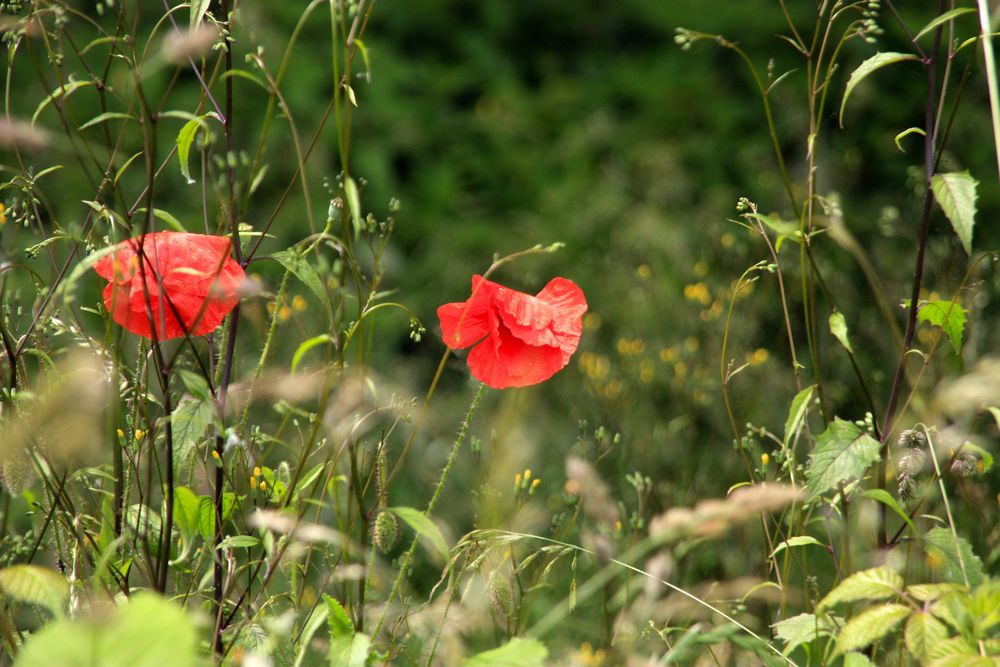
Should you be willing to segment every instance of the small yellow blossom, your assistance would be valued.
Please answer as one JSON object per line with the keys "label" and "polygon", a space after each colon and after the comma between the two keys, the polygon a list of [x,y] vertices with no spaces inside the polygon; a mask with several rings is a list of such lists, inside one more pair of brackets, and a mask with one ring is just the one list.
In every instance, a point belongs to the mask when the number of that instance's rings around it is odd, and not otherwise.
{"label": "small yellow blossom", "polygon": [[525,469],[524,474],[524,482],[526,483],[530,481],[532,477],[532,472],[530,468],[529,469]]}
{"label": "small yellow blossom", "polygon": [[213,449],[211,453],[212,457],[217,460],[220,459],[220,455],[218,451]]}
{"label": "small yellow blossom", "polygon": [[262,492],[267,490],[268,485],[266,480],[261,480],[259,484],[259,488]]}
{"label": "small yellow blossom", "polygon": [[533,493],[536,488],[540,485],[540,480],[539,478],[535,478],[531,483],[531,487],[530,488],[529,493]]}
{"label": "small yellow blossom", "polygon": [[287,306],[282,305],[278,312],[278,319],[283,322],[288,320],[292,314],[292,310]]}
{"label": "small yellow blossom", "polygon": [[721,245],[725,248],[730,248],[734,244],[735,240],[732,234],[727,232],[722,235],[720,239]]}
{"label": "small yellow blossom", "polygon": [[295,295],[292,300],[292,309],[297,312],[301,312],[306,310],[308,306],[306,299],[300,295]]}
{"label": "small yellow blossom", "polygon": [[758,366],[764,364],[769,358],[769,353],[767,349],[763,348],[758,348],[753,352],[747,355],[747,362],[752,366]]}
{"label": "small yellow blossom", "polygon": [[650,267],[646,264],[642,264],[637,267],[636,272],[639,278],[644,280],[650,277],[651,273]]}
{"label": "small yellow blossom", "polygon": [[255,476],[251,476],[249,479],[249,484],[251,488],[255,488],[257,485],[257,480]]}
{"label": "small yellow blossom", "polygon": [[675,346],[670,347],[661,349],[659,353],[659,357],[662,362],[668,362],[672,361],[676,358],[677,354],[677,350]]}
{"label": "small yellow blossom", "polygon": [[760,458],[762,466],[766,467],[769,463],[770,459],[769,454],[765,452],[761,454]]}
{"label": "small yellow blossom", "polygon": [[4,204],[0,202],[0,225],[6,224],[7,221],[6,208]]}
{"label": "small yellow blossom", "polygon": [[684,377],[687,373],[688,369],[686,363],[680,360],[674,367],[675,376],[680,377]]}
{"label": "small yellow blossom", "polygon": [[139,441],[144,437],[145,433],[142,429],[136,429],[134,433],[134,440]]}
{"label": "small yellow blossom", "polygon": [[125,435],[124,431],[121,429],[117,429],[117,434],[119,438],[120,439],[124,439]]}
{"label": "small yellow blossom", "polygon": [[517,473],[514,478],[514,484],[515,490],[519,489],[521,486],[522,479],[522,475],[521,473]]}
{"label": "small yellow blossom", "polygon": [[253,470],[253,474],[256,478],[257,477],[261,476],[262,472],[261,467],[259,466],[255,466]]}
{"label": "small yellow blossom", "polygon": [[687,285],[683,289],[685,298],[691,301],[695,301],[704,305],[708,305],[712,299],[711,294],[706,284],[702,282],[699,282]]}
{"label": "small yellow blossom", "polygon": [[700,347],[700,342],[698,338],[692,336],[687,338],[686,337],[684,344],[687,351],[692,353],[698,351]]}

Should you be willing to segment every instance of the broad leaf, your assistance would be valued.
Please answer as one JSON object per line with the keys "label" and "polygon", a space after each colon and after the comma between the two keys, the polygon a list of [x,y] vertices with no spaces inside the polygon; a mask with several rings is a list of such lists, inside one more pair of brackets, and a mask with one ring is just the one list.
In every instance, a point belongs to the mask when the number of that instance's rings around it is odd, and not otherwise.
{"label": "broad leaf", "polygon": [[880,443],[855,424],[836,418],[818,438],[816,446],[810,455],[809,463],[806,471],[808,500],[812,500],[824,492],[852,478],[860,478],[871,464],[879,459]]}
{"label": "broad leaf", "polygon": [[962,244],[966,254],[971,255],[974,220],[976,212],[977,187],[978,183],[968,171],[939,174],[932,175],[931,187],[936,200],[951,223]]}
{"label": "broad leaf", "polygon": [[941,583],[937,584],[917,584],[907,587],[907,593],[916,600],[923,602],[928,602],[933,601],[948,594],[964,590],[964,586],[951,583]]}
{"label": "broad leaf", "polygon": [[911,613],[911,608],[901,604],[887,604],[871,608],[850,619],[843,627],[838,635],[836,651],[840,653],[861,649],[882,638],[890,632]]}
{"label": "broad leaf", "polygon": [[321,280],[315,270],[304,257],[289,250],[275,252],[272,257],[284,266],[287,270],[291,272],[325,304],[327,300],[327,296]]}
{"label": "broad leaf", "polygon": [[862,496],[875,500],[885,505],[891,509],[902,518],[912,531],[917,531],[909,516],[898,503],[895,498],[886,491],[882,489],[871,489],[863,492]]}
{"label": "broad leaf", "polygon": [[424,513],[409,507],[390,507],[390,511],[417,533],[428,540],[445,559],[449,558],[450,550],[440,530]]}
{"label": "broad leaf", "polygon": [[823,609],[840,603],[867,600],[879,600],[888,598],[901,592],[903,588],[903,579],[898,573],[890,568],[883,566],[858,572],[846,578],[820,601],[816,609]]}
{"label": "broad leaf", "polygon": [[370,638],[366,635],[356,633],[353,623],[341,604],[335,599],[328,595],[324,595],[327,605],[328,614],[327,618],[330,629],[330,643],[328,651],[328,659],[331,667],[364,667],[370,647]]}
{"label": "broad leaf", "polygon": [[181,486],[174,489],[174,509],[173,518],[185,542],[191,542],[199,533],[200,497],[187,487]]}
{"label": "broad leaf", "polygon": [[922,663],[928,662],[931,648],[948,637],[947,627],[930,613],[920,611],[913,614],[908,621],[904,633],[905,643],[908,651],[918,660]]}
{"label": "broad leaf", "polygon": [[803,613],[776,623],[772,626],[775,632],[775,636],[785,644],[783,654],[788,655],[800,645],[809,643],[821,636],[832,636],[835,627],[831,620],[825,616],[818,617],[808,613]]}
{"label": "broad leaf", "polygon": [[70,591],[69,583],[64,576],[50,569],[34,565],[23,564],[0,569],[0,589],[9,596],[20,601],[41,606],[57,615],[61,614],[62,610]]}
{"label": "broad leaf", "polygon": [[197,399],[188,399],[181,402],[171,415],[175,465],[181,470],[187,469],[194,448],[202,439],[206,430],[212,423],[215,417],[214,405]]}
{"label": "broad leaf", "polygon": [[466,659],[461,663],[463,667],[542,667],[548,655],[548,649],[536,639],[514,638],[507,643],[495,649],[483,652]]}
{"label": "broad leaf", "polygon": [[877,667],[865,654],[857,652],[849,652],[844,655],[844,660],[843,667]]}
{"label": "broad leaf", "polygon": [[915,55],[892,52],[885,52],[883,53],[878,53],[864,61],[850,76],[846,88],[839,114],[839,121],[842,128],[843,126],[843,113],[848,99],[854,89],[862,80],[875,71],[890,64],[908,60],[919,60]]}
{"label": "broad leaf", "polygon": [[966,311],[958,303],[950,301],[929,301],[923,303],[918,310],[918,320],[940,327],[948,337],[956,354],[960,353],[963,340],[963,336],[966,319]]}
{"label": "broad leaf", "polygon": [[797,547],[811,545],[817,545],[826,548],[826,545],[815,538],[811,536],[798,536],[787,539],[778,544],[770,555],[770,558],[772,558],[783,550],[787,548]]}
{"label": "broad leaf", "polygon": [[982,561],[975,555],[968,541],[961,537],[956,538],[948,528],[938,527],[927,532],[923,537],[928,555],[932,557],[932,561],[939,560],[938,571],[945,580],[952,583],[965,584],[967,575],[967,582],[970,587],[974,588],[980,585],[986,579]]}

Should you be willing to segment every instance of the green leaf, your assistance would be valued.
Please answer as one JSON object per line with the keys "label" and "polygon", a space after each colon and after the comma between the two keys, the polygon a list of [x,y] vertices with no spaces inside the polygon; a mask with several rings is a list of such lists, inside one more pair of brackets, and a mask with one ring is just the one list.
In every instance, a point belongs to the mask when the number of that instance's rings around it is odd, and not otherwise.
{"label": "green leaf", "polygon": [[[201,496],[199,499],[199,506],[198,529],[206,543],[213,542],[215,534],[215,507],[213,498],[209,496]],[[235,493],[229,492],[223,493],[222,504],[222,517],[224,522],[229,518],[235,506],[237,498]]]}
{"label": "green leaf", "polygon": [[843,667],[877,667],[867,656],[862,653],[854,652],[849,652],[844,655],[844,660]]}
{"label": "green leaf", "polygon": [[213,422],[216,415],[212,403],[197,399],[186,399],[181,402],[173,412],[171,416],[175,464],[182,469],[186,468],[189,463],[195,447],[202,439],[206,430]]}
{"label": "green leaf", "polygon": [[133,115],[125,113],[115,112],[106,112],[98,115],[80,126],[77,130],[81,131],[113,119],[128,120],[135,121],[136,119]]}
{"label": "green leaf", "polygon": [[967,171],[937,174],[932,177],[931,186],[936,200],[951,223],[954,230],[958,236],[967,255],[971,255],[972,249],[972,242],[977,194],[976,190],[978,183]]}
{"label": "green leaf", "polygon": [[[355,181],[349,175],[344,184],[344,189],[347,202],[350,209],[355,236],[357,238],[361,230],[361,222],[360,199],[358,188]],[[354,106],[357,106],[355,101]]]}
{"label": "green leaf", "polygon": [[212,0],[192,0],[190,8],[190,17],[189,25],[191,29],[196,28],[202,21],[208,10]]}
{"label": "green leaf", "polygon": [[546,647],[536,639],[515,638],[500,647],[477,654],[466,659],[461,663],[462,667],[543,667],[548,651]]}
{"label": "green leaf", "polygon": [[963,584],[967,583],[970,587],[975,588],[986,580],[982,561],[975,555],[968,541],[961,537],[956,538],[948,528],[938,527],[931,530],[924,534],[925,549],[930,556],[938,556],[942,559],[939,568],[942,577],[949,582]]}
{"label": "green leaf", "polygon": [[994,464],[994,458],[992,454],[983,448],[970,441],[965,441],[960,449],[964,452],[970,452],[977,455],[982,463],[981,467],[977,465],[977,471],[979,475],[984,474],[990,471]]}
{"label": "green leaf", "polygon": [[787,448],[792,439],[803,423],[813,396],[815,389],[815,384],[801,390],[794,398],[791,404],[785,425],[784,440],[784,444]]}
{"label": "green leaf", "polygon": [[914,42],[929,33],[939,26],[946,22],[950,21],[959,16],[968,13],[975,13],[976,9],[970,7],[956,8],[945,12],[933,19],[913,37]]}
{"label": "green leaf", "polygon": [[770,558],[774,558],[778,553],[787,548],[797,547],[811,545],[817,545],[826,548],[826,545],[815,538],[811,536],[797,536],[788,539],[778,544],[770,555]]}
{"label": "green leaf", "polygon": [[872,489],[864,491],[861,495],[884,504],[900,516],[915,534],[916,529],[909,516],[892,496],[886,491],[882,489]]}
{"label": "green leaf", "polygon": [[863,600],[879,600],[888,598],[901,592],[903,588],[903,579],[897,572],[888,567],[883,566],[858,572],[846,578],[820,601],[816,609],[824,609],[839,603],[852,602]]}
{"label": "green leaf", "polygon": [[987,408],[993,417],[997,426],[1000,430],[1000,408],[996,407],[989,407]]}
{"label": "green leaf", "polygon": [[[169,212],[161,209],[154,208],[153,211],[154,216],[165,223],[174,230],[180,232],[187,232],[187,230],[179,220]],[[145,212],[145,208],[141,208],[136,212]]]}
{"label": "green leaf", "polygon": [[890,632],[911,613],[910,607],[900,604],[885,604],[868,609],[849,620],[840,631],[837,641],[836,652],[841,653],[861,649],[882,638]]}
{"label": "green leaf", "polygon": [[[978,657],[978,651],[961,637],[953,637],[939,642],[931,647],[929,652],[929,656],[933,665],[956,665],[956,667],[968,666],[973,657]],[[957,662],[945,662],[950,659],[957,659]]]}
{"label": "green leaf", "polygon": [[198,633],[186,613],[177,605],[151,593],[139,592],[131,597],[129,601],[108,614],[71,621],[66,619],[55,622],[29,637],[19,653],[17,667],[92,667],[97,664],[103,667],[194,667],[208,664],[198,650]]}
{"label": "green leaf", "polygon": [[836,627],[831,620],[824,615],[819,617],[808,613],[803,613],[774,624],[775,636],[785,644],[783,654],[787,656],[800,645],[810,643],[820,636],[831,636]]}
{"label": "green leaf", "polygon": [[881,68],[898,62],[910,60],[919,60],[915,55],[892,52],[878,53],[864,61],[849,77],[839,114],[839,123],[843,128],[843,114],[848,99],[854,89],[864,78]]}
{"label": "green leaf", "polygon": [[960,353],[966,319],[966,311],[957,302],[949,301],[928,301],[921,304],[918,311],[918,320],[941,328],[949,339],[956,354]]}
{"label": "green leaf", "polygon": [[186,543],[191,542],[199,533],[200,505],[201,498],[189,488],[184,486],[179,486],[174,489],[174,521]]}
{"label": "green leaf", "polygon": [[31,125],[34,126],[41,112],[51,103],[61,98],[66,98],[81,88],[94,85],[92,81],[71,81],[59,86],[55,89],[39,103],[31,119]]}
{"label": "green leaf", "polygon": [[229,536],[222,540],[217,549],[229,548],[252,548],[258,546],[260,543],[260,539],[254,536],[240,535]]}
{"label": "green leaf", "polygon": [[199,117],[193,117],[184,124],[178,134],[176,141],[177,151],[181,172],[189,185],[196,182],[190,177],[189,162],[190,148],[199,130],[203,130],[208,137],[209,129],[207,124],[204,120],[204,116]]}
{"label": "green leaf", "polygon": [[829,317],[829,325],[831,332],[834,336],[849,353],[853,354],[853,350],[848,335],[848,328],[846,323],[846,319],[842,313],[838,312],[833,312]]}
{"label": "green leaf", "polygon": [[327,295],[321,279],[309,262],[303,256],[288,250],[273,253],[272,257],[284,266],[287,270],[291,272],[325,304],[327,301]]}
{"label": "green leaf", "polygon": [[947,627],[930,613],[919,611],[911,616],[906,625],[904,633],[905,644],[909,652],[920,662],[924,663],[928,661],[931,648],[948,637]]}
{"label": "green leaf", "polygon": [[941,583],[937,584],[917,584],[907,587],[907,593],[916,600],[923,602],[930,602],[951,593],[958,592],[964,590],[964,586],[951,583]]}
{"label": "green leaf", "polygon": [[329,664],[333,667],[364,667],[370,645],[370,638],[363,634],[357,634],[352,621],[339,602],[331,596],[324,594],[327,605],[328,613],[327,617],[330,629],[330,643],[328,653]]}
{"label": "green leaf", "polygon": [[853,423],[836,418],[818,438],[816,446],[810,455],[809,462],[806,472],[808,500],[812,500],[824,492],[852,478],[861,478],[870,465],[879,460],[880,443]]}
{"label": "green leaf", "polygon": [[918,134],[922,136],[926,136],[926,132],[922,129],[917,127],[911,127],[895,135],[894,141],[897,147],[901,152],[905,152],[901,144],[900,140],[911,134]]}
{"label": "green leaf", "polygon": [[353,623],[341,604],[337,600],[326,594],[324,594],[328,609],[328,620],[332,639],[353,635],[355,631]]}
{"label": "green leaf", "polygon": [[291,372],[293,375],[296,371],[300,361],[304,354],[314,347],[321,344],[335,342],[334,338],[328,334],[322,334],[303,341],[297,348],[292,358],[291,367]]}
{"label": "green leaf", "polygon": [[424,513],[409,507],[390,507],[389,510],[418,534],[428,540],[445,559],[449,556],[450,550],[440,530]]}
{"label": "green leaf", "polygon": [[60,615],[70,592],[69,584],[64,576],[50,569],[34,565],[23,564],[0,569],[0,589],[9,596],[20,601],[44,607],[56,615]]}

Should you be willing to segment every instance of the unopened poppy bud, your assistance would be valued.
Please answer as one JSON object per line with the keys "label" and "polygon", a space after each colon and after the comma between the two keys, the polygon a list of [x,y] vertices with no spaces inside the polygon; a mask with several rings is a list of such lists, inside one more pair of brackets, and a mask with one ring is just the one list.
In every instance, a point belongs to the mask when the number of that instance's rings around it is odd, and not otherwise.
{"label": "unopened poppy bud", "polygon": [[514,592],[509,578],[499,571],[494,571],[489,577],[487,586],[489,599],[496,612],[505,618],[509,618],[513,617],[515,612],[514,601]]}
{"label": "unopened poppy bud", "polygon": [[374,523],[372,532],[375,545],[380,553],[386,554],[392,551],[398,541],[400,530],[398,521],[392,513],[387,511],[383,511],[378,514]]}

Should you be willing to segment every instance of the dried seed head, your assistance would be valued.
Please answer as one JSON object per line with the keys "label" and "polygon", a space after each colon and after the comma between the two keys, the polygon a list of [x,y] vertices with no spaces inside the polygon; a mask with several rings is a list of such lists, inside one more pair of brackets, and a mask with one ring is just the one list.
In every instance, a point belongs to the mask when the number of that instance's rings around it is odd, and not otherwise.
{"label": "dried seed head", "polygon": [[977,469],[978,461],[977,457],[970,453],[961,452],[956,457],[952,463],[950,469],[952,474],[961,477],[967,477],[976,473]]}
{"label": "dried seed head", "polygon": [[898,441],[898,446],[909,449],[913,449],[924,448],[926,445],[926,435],[921,431],[913,429],[908,429],[901,432]]}

